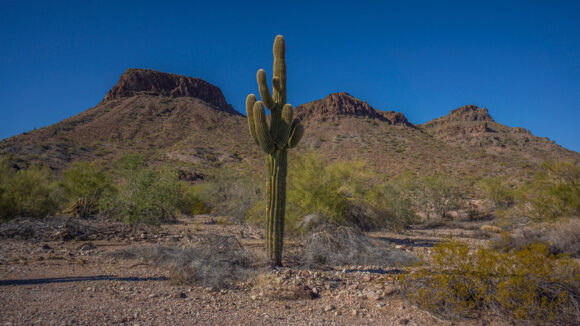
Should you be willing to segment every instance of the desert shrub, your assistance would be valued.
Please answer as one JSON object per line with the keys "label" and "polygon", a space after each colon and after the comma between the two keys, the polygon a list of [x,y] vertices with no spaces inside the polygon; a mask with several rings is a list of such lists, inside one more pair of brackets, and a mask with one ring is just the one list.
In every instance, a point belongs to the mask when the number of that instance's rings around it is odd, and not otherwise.
{"label": "desert shrub", "polygon": [[260,268],[262,261],[260,257],[246,250],[235,237],[227,237],[215,236],[204,240],[193,247],[180,248],[163,246],[134,247],[113,252],[112,257],[131,259],[140,259],[161,268],[169,270],[171,278],[178,283],[195,284],[211,287],[219,288],[235,286],[235,282],[249,279]]}
{"label": "desert shrub", "polygon": [[576,161],[557,161],[547,161],[543,163],[541,171],[536,174],[532,182],[522,188],[520,192],[521,201],[527,209],[529,216],[537,221],[552,221],[562,217],[580,216],[580,164]]}
{"label": "desert shrub", "polygon": [[514,186],[510,183],[504,178],[498,177],[491,177],[480,180],[476,185],[479,190],[484,193],[485,197],[491,201],[495,207],[500,208],[505,208],[509,207],[515,203],[515,199],[516,195],[515,191]]}
{"label": "desert shrub", "polygon": [[416,182],[416,191],[415,198],[417,205],[426,208],[428,214],[432,212],[439,218],[447,218],[450,211],[461,208],[465,202],[466,196],[461,185],[460,180],[456,177],[439,173],[434,174],[420,178]]}
{"label": "desert shrub", "polygon": [[215,171],[214,175],[209,177],[207,182],[198,187],[200,199],[206,204],[212,212],[222,215],[231,217],[240,222],[244,221],[252,207],[258,202],[263,200],[263,181],[257,177],[246,172],[234,170],[228,167],[224,167]]}
{"label": "desert shrub", "polygon": [[0,161],[0,219],[4,220],[20,216],[33,217],[44,217],[56,213],[60,207],[62,202],[62,197],[53,173],[47,168],[33,165],[28,168],[15,171],[10,168],[6,161]]}
{"label": "desert shrub", "polygon": [[68,202],[69,207],[72,208],[74,214],[80,217],[86,217],[97,212],[100,200],[105,196],[114,196],[116,192],[111,176],[104,170],[97,167],[93,164],[86,162],[77,162],[63,172],[63,176],[60,185],[63,190]]}
{"label": "desert shrub", "polygon": [[415,256],[394,248],[384,241],[370,238],[363,233],[354,228],[341,226],[337,227],[325,225],[311,232],[305,236],[304,243],[304,248],[301,254],[303,264],[311,266],[329,265],[330,266],[353,265],[353,264],[362,265],[401,266],[412,264],[416,262]]}
{"label": "desert shrub", "polygon": [[490,249],[480,246],[472,253],[467,244],[447,239],[433,249],[431,265],[424,265],[416,271],[400,277],[402,287],[407,293],[411,302],[447,318],[470,317],[480,316],[483,311],[503,316],[521,323],[535,323],[579,324],[579,315],[580,265],[569,257],[551,255],[545,245],[536,243],[510,253]]}
{"label": "desert shrub", "polygon": [[119,177],[118,195],[104,199],[100,209],[107,214],[132,225],[142,223],[156,225],[173,220],[176,213],[182,205],[183,198],[177,172],[163,171],[159,172],[147,167],[142,156],[133,153],[122,158],[117,165]]}
{"label": "desert shrub", "polygon": [[363,162],[341,162],[326,164],[314,154],[310,154],[294,159],[288,176],[287,211],[286,217],[289,228],[299,230],[306,231],[309,226],[304,224],[304,216],[316,215],[319,223],[356,226],[366,230],[382,228],[397,228],[407,226],[415,217],[410,200],[404,196],[402,192],[395,187],[389,184],[387,179],[371,169]]}
{"label": "desert shrub", "polygon": [[197,186],[190,186],[186,184],[182,184],[182,199],[180,209],[181,212],[185,214],[190,215],[206,214],[210,212],[209,207],[203,199]]}
{"label": "desert shrub", "polygon": [[504,233],[493,238],[491,243],[493,248],[504,251],[520,250],[534,243],[538,242],[544,244],[552,254],[568,254],[574,257],[580,257],[580,218],[571,218],[571,219],[559,221],[554,224],[542,224],[516,229],[511,233]]}

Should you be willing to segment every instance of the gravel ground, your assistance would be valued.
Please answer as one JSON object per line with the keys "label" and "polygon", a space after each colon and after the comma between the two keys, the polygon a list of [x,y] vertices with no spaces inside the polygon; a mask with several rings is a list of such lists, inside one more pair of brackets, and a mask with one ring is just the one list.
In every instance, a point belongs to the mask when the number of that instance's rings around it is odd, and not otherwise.
{"label": "gravel ground", "polygon": [[[43,241],[6,239],[0,240],[0,325],[453,325],[502,325],[496,322],[476,321],[449,322],[441,320],[411,305],[398,295],[393,279],[398,270],[379,266],[346,266],[323,270],[310,270],[297,267],[288,267],[275,270],[266,270],[255,277],[228,289],[216,289],[190,285],[177,284],[170,279],[167,271],[136,260],[114,258],[110,253],[120,249],[157,243],[185,246],[195,237],[195,233],[208,233],[245,234],[245,245],[251,246],[261,242],[251,230],[240,230],[235,226],[201,225],[197,222],[166,226],[159,235],[147,235],[122,239],[86,241]],[[280,295],[300,286],[305,286],[319,297],[315,299],[300,298]],[[425,247],[402,245],[412,251],[429,250]]]}

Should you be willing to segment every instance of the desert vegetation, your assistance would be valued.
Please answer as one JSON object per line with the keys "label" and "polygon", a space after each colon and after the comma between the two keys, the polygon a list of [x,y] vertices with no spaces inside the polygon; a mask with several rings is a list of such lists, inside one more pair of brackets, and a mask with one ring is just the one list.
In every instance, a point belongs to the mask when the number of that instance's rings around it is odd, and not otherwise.
{"label": "desert vegetation", "polygon": [[[546,161],[531,179],[510,181],[497,177],[463,179],[438,172],[421,176],[408,171],[393,175],[383,173],[363,161],[340,161],[327,164],[316,152],[294,153],[289,166],[285,224],[290,248],[285,262],[294,268],[325,270],[351,265],[398,268],[400,274],[395,283],[401,297],[440,318],[470,320],[482,315],[523,324],[573,324],[578,322],[579,279],[578,262],[579,167],[577,162]],[[278,300],[318,297],[309,290],[271,282],[268,256],[260,248],[250,247],[237,235],[216,236],[202,231],[209,225],[238,225],[246,229],[239,234],[263,241],[259,231],[266,227],[263,174],[224,165],[197,180],[182,178],[184,167],[172,168],[147,164],[142,155],[128,154],[107,169],[92,163],[76,163],[61,173],[37,166],[17,170],[3,160],[0,172],[0,206],[4,223],[0,229],[2,237],[68,241],[72,239],[116,238],[120,232],[134,238],[146,239],[175,221],[193,218],[195,235],[188,235],[190,245],[177,247],[168,244],[152,246],[134,246],[114,251],[108,257],[123,260],[136,260],[168,272],[175,284],[195,284],[203,287],[238,289],[245,284],[269,289],[258,291]],[[391,238],[374,234],[414,234],[415,230],[438,232],[451,228],[464,228],[457,238],[446,239],[418,255],[395,247]],[[90,221],[97,218],[99,226]]]}

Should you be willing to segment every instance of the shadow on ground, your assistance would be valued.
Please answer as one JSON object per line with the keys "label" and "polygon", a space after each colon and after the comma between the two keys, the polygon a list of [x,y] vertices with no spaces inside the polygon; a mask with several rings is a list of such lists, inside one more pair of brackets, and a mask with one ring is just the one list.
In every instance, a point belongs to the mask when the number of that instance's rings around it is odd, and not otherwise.
{"label": "shadow on ground", "polygon": [[149,277],[145,278],[133,277],[122,277],[114,276],[101,275],[97,276],[75,277],[50,278],[32,279],[0,280],[0,286],[17,285],[34,285],[56,283],[85,282],[83,281],[111,281],[132,282],[155,281],[165,281],[169,279],[166,277]]}

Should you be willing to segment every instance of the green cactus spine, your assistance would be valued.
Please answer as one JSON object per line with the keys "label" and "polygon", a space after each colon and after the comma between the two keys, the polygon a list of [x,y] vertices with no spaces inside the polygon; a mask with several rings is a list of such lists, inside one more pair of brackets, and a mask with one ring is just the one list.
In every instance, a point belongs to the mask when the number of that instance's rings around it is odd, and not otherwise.
{"label": "green cactus spine", "polygon": [[[293,119],[293,109],[291,105],[286,103],[286,79],[285,42],[283,36],[279,35],[275,38],[273,50],[274,62],[272,84],[273,91],[271,95],[268,85],[265,71],[261,68],[257,73],[257,79],[261,101],[257,101],[254,94],[247,95],[246,108],[249,128],[252,137],[267,155],[267,159],[266,210],[266,249],[272,265],[281,266],[283,247],[284,221],[286,197],[287,153],[289,148],[295,147],[303,136],[304,128],[298,119]],[[270,110],[270,124],[268,127],[264,106]]]}

